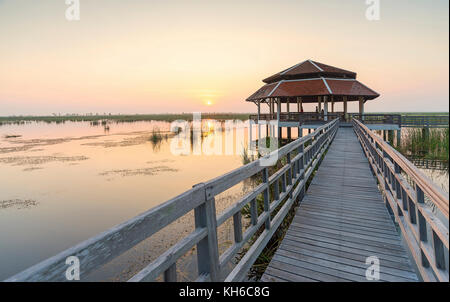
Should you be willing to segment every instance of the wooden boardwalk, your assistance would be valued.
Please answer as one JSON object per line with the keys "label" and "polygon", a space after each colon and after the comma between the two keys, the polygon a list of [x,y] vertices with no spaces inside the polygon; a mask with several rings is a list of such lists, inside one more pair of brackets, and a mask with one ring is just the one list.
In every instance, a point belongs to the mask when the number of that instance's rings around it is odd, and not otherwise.
{"label": "wooden boardwalk", "polygon": [[367,281],[366,271],[370,264],[366,264],[367,257],[374,256],[378,257],[380,264],[380,281],[419,281],[395,227],[385,206],[376,181],[370,170],[368,161],[352,128],[340,128],[331,146],[299,207],[286,235],[263,276],[261,281],[312,281],[342,282],[353,281]]}

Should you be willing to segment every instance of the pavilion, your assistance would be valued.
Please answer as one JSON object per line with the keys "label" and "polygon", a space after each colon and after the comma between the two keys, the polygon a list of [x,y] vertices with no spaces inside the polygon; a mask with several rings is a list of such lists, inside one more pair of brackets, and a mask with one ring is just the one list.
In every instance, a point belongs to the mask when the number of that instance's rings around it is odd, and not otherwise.
{"label": "pavilion", "polygon": [[[359,114],[363,119],[365,102],[372,100],[380,96],[378,93],[356,80],[357,73],[310,60],[306,60],[285,70],[275,74],[262,81],[266,84],[245,100],[257,104],[258,114],[251,117],[253,120],[264,123],[268,121],[277,121],[280,127],[287,127],[290,133],[290,127],[298,127],[309,124],[319,124],[338,117],[343,121],[348,121],[348,102],[359,102]],[[303,112],[304,103],[317,103],[316,112]],[[261,114],[261,106],[265,102],[269,107],[269,114]],[[343,103],[343,112],[335,112],[335,105],[338,101]],[[297,109],[296,113],[290,110],[291,104],[297,104]],[[282,112],[282,104],[286,104],[286,111]],[[328,105],[331,104],[331,111]]]}

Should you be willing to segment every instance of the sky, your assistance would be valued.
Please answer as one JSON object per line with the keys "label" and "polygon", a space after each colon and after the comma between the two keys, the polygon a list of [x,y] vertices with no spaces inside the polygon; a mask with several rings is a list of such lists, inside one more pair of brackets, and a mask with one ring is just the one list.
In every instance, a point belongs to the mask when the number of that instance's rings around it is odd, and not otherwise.
{"label": "sky", "polygon": [[[80,21],[69,21],[65,18],[68,7],[64,0],[0,0],[0,116],[15,115],[36,115],[78,113],[123,113],[130,114],[195,112],[256,112],[256,106],[244,100],[263,85],[262,79],[307,59],[313,60],[356,72],[360,81],[381,94],[380,98],[366,103],[366,112],[449,112],[449,0],[380,0],[380,20],[370,21],[366,18],[367,0],[239,0],[216,1],[190,0],[80,0]],[[357,111],[357,103],[349,104],[349,111]]]}

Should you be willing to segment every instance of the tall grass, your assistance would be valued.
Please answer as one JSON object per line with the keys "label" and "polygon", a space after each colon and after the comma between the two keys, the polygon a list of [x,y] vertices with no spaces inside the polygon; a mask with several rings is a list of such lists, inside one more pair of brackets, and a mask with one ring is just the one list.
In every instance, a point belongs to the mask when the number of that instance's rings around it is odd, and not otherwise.
{"label": "tall grass", "polygon": [[449,129],[424,129],[413,128],[407,129],[402,138],[401,146],[398,147],[399,151],[406,155],[411,156],[434,160],[443,160],[448,162],[449,158]]}

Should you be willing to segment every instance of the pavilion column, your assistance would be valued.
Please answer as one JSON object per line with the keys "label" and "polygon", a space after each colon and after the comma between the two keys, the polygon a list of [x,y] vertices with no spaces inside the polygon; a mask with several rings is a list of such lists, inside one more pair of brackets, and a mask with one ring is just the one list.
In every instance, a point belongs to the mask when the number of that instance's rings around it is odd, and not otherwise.
{"label": "pavilion column", "polygon": [[361,120],[364,121],[364,116],[363,118],[364,112],[364,101],[363,97],[360,97],[359,100],[359,113],[361,116]]}
{"label": "pavilion column", "polygon": [[[271,101],[272,100],[268,99],[267,98],[266,103],[269,107],[269,121],[271,118],[271,112],[272,110]],[[269,124],[267,120],[266,121],[266,137],[270,136],[269,135]]]}
{"label": "pavilion column", "polygon": [[258,141],[261,137],[261,133],[260,118],[261,109],[260,106],[261,101],[259,99],[257,104],[258,110],[258,119],[257,124],[258,122]]}
{"label": "pavilion column", "polygon": [[332,107],[331,112],[334,113],[335,112],[334,109],[335,105],[334,98],[335,97],[331,96],[331,103]]}
{"label": "pavilion column", "polygon": [[343,97],[344,109],[344,114],[347,114],[348,110],[347,103],[347,96],[345,96]]}
{"label": "pavilion column", "polygon": [[275,119],[275,99],[272,99],[272,120]]}
{"label": "pavilion column", "polygon": [[290,105],[290,99],[288,96],[287,100],[287,104],[286,102],[287,106],[287,112],[289,116],[290,111],[290,107],[289,109]]}
{"label": "pavilion column", "polygon": [[269,118],[270,116],[269,120],[272,120],[273,118],[273,110],[272,112],[273,108],[272,103],[272,99],[269,99]]}
{"label": "pavilion column", "polygon": [[257,112],[258,122],[260,119],[260,115],[261,111],[260,106],[260,102],[258,99],[257,104]]}
{"label": "pavilion column", "polygon": [[328,121],[328,96],[324,96],[324,120],[327,121]]}
{"label": "pavilion column", "polygon": [[322,98],[320,95],[318,98],[318,109],[319,113],[321,113],[322,107]]}
{"label": "pavilion column", "polygon": [[281,132],[280,121],[281,105],[281,98],[277,98],[277,126],[276,124],[277,130],[277,136],[279,140],[281,137]]}
{"label": "pavilion column", "polygon": [[344,109],[344,118],[347,123],[347,115],[348,111],[347,102],[347,96],[343,96],[343,101],[344,105],[343,103]]}

